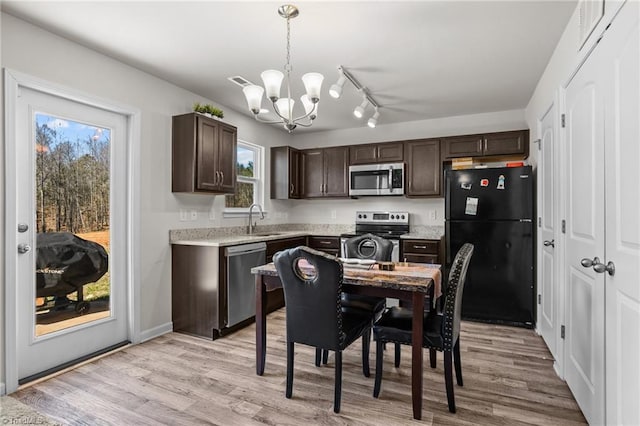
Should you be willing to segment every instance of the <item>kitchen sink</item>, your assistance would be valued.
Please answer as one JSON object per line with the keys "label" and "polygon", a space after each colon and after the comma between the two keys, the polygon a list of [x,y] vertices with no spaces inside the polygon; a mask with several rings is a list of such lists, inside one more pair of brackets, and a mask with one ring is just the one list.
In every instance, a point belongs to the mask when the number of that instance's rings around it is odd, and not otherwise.
{"label": "kitchen sink", "polygon": [[258,237],[273,236],[285,234],[282,232],[257,232],[259,233],[247,234],[250,236],[256,236]]}

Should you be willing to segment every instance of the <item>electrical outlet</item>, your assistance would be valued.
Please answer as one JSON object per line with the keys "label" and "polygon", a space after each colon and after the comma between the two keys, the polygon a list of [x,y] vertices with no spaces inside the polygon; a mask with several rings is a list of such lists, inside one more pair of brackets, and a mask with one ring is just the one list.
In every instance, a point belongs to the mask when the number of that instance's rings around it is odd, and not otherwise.
{"label": "electrical outlet", "polygon": [[180,219],[180,221],[187,221],[188,219],[187,215],[187,211],[184,209],[180,209],[179,215]]}
{"label": "electrical outlet", "polygon": [[435,221],[437,218],[437,214],[436,210],[431,210],[429,216],[431,221]]}
{"label": "electrical outlet", "polygon": [[191,210],[190,215],[191,222],[192,221],[194,221],[198,219],[198,215],[197,210]]}
{"label": "electrical outlet", "polygon": [[209,212],[209,219],[210,221],[214,221],[216,217],[215,213],[216,212],[212,210],[210,211]]}
{"label": "electrical outlet", "polygon": [[336,210],[331,210],[331,219],[335,219],[337,218],[337,214]]}

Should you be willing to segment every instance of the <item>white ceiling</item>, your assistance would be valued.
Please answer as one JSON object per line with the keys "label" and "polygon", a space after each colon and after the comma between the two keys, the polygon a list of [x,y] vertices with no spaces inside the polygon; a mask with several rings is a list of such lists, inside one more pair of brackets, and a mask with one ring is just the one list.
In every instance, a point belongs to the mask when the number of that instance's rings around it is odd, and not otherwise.
{"label": "white ceiling", "polygon": [[[343,65],[366,87],[381,106],[379,125],[408,121],[523,108],[527,103],[577,2],[573,0],[514,1],[450,1],[364,2],[296,1],[301,15],[291,21],[292,63],[293,67],[292,90],[295,99],[304,92],[300,77],[304,72],[317,71],[325,76],[318,117],[312,131],[364,126],[373,112],[370,108],[362,121],[353,118],[352,109],[362,101],[354,88],[347,83],[342,97],[336,100],[328,96],[328,89],[337,79],[337,65]],[[261,71],[270,68],[282,69],[285,62],[286,21],[276,13],[282,2],[211,1],[115,2],[6,1],[2,2],[2,10],[134,66],[235,110],[249,115],[241,88],[228,81],[226,77],[238,75],[259,84]]]}

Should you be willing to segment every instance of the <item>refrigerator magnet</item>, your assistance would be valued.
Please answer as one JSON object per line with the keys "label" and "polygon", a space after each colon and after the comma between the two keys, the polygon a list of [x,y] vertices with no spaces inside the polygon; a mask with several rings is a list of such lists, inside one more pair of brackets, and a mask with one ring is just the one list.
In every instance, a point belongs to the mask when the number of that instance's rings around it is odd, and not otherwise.
{"label": "refrigerator magnet", "polygon": [[467,197],[466,200],[465,214],[468,215],[477,215],[478,199],[479,198],[471,197]]}
{"label": "refrigerator magnet", "polygon": [[472,186],[472,184],[470,183],[465,182],[461,183],[461,188],[465,190],[471,190]]}
{"label": "refrigerator magnet", "polygon": [[498,179],[498,181],[496,189],[500,190],[504,190],[505,188],[505,177],[504,175],[500,175]]}
{"label": "refrigerator magnet", "polygon": [[484,178],[482,179],[481,179],[480,183],[481,187],[488,187],[489,185],[489,179]]}

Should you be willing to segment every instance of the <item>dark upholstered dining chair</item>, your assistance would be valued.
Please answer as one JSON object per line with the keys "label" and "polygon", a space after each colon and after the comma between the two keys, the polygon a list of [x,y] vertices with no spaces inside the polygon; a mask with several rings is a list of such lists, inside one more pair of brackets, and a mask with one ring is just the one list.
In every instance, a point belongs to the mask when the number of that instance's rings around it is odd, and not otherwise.
{"label": "dark upholstered dining chair", "polygon": [[[342,263],[335,257],[304,246],[300,246],[277,253],[274,257],[274,262],[283,286],[286,310],[287,373],[286,386],[286,397],[291,399],[293,384],[294,352],[294,343],[300,343],[315,347],[320,350],[335,351],[335,375],[334,410],[337,414],[340,410],[342,371],[342,351],[353,342],[365,334],[370,335],[372,325],[370,317],[359,312],[347,312],[342,309],[341,298],[343,275]],[[304,260],[313,267],[313,273],[299,264]]]}
{"label": "dark upholstered dining chair", "polygon": [[[369,233],[349,238],[345,243],[345,257],[349,258],[370,259],[378,261],[391,261],[393,247],[393,243],[386,239]],[[342,293],[342,302],[343,310],[350,311],[360,311],[365,313],[371,317],[372,323],[379,318],[386,306],[386,299],[378,297],[345,293]],[[363,366],[364,372],[366,377],[370,377],[368,356],[365,360],[365,353],[369,354],[370,338],[370,334],[365,334],[362,340]],[[325,350],[322,354],[324,364],[327,364],[328,352]],[[320,353],[316,353],[316,365],[319,364]]]}
{"label": "dark upholstered dining chair", "polygon": [[[459,340],[462,296],[467,270],[474,248],[473,244],[465,243],[456,255],[452,264],[445,293],[443,313],[437,313],[436,309],[424,313],[423,347],[444,352],[444,362],[445,382],[449,411],[455,414],[455,403],[453,385],[452,358],[455,365],[456,376],[458,385],[463,386],[461,366]],[[373,330],[376,343],[376,366],[374,390],[374,397],[378,398],[381,386],[383,361],[382,347],[387,341],[399,344],[412,345],[412,308],[393,307],[385,312],[375,325]],[[430,365],[435,369],[435,361]]]}

